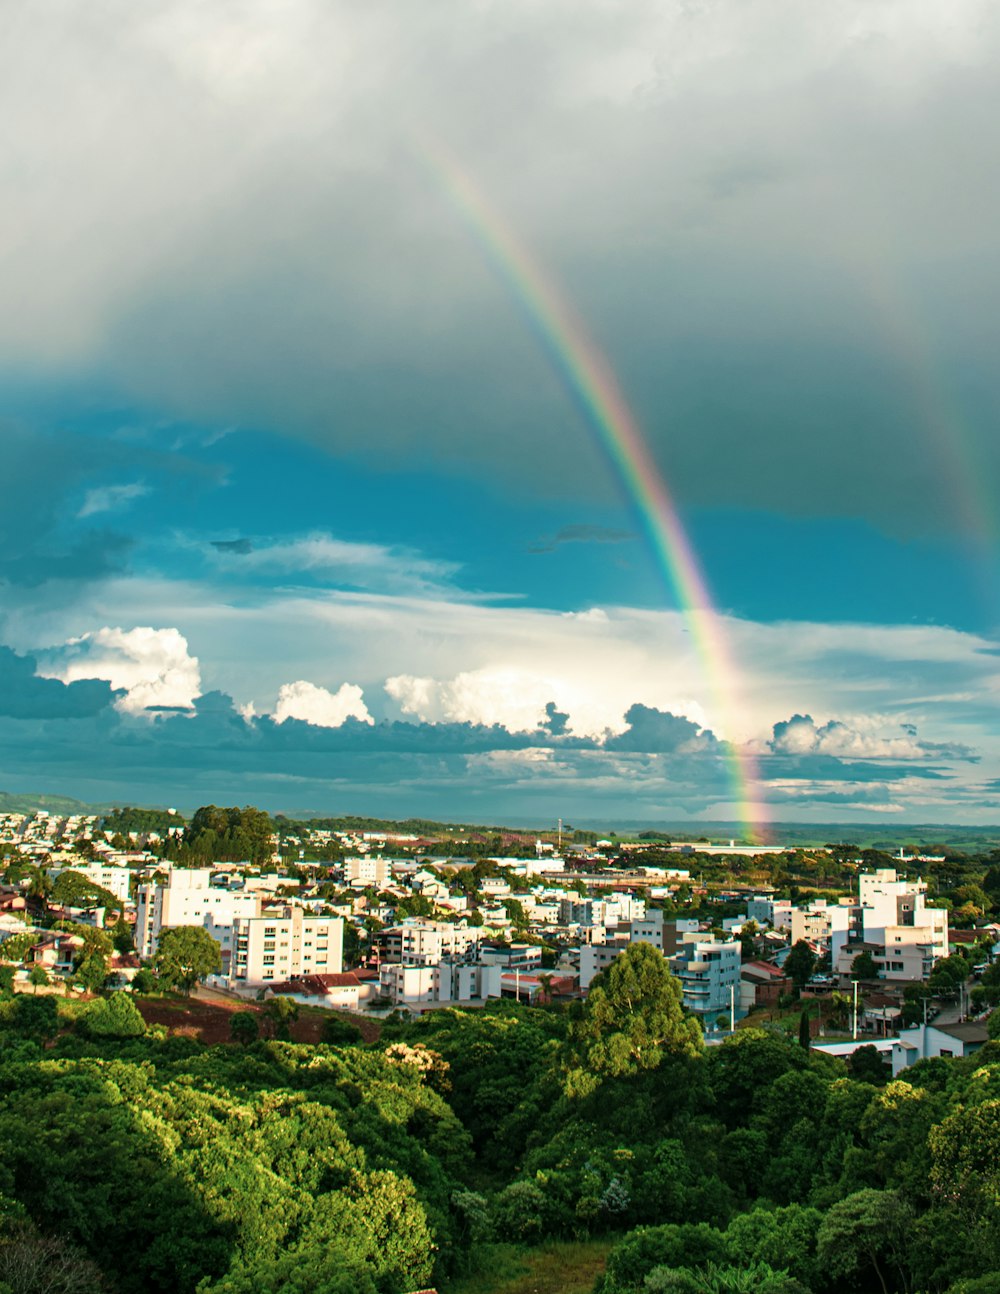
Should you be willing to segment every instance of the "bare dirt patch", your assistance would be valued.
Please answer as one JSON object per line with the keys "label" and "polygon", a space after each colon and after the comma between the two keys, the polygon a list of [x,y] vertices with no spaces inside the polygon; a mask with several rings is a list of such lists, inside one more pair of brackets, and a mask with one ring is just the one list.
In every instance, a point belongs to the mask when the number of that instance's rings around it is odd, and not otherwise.
{"label": "bare dirt patch", "polygon": [[[207,1044],[230,1043],[230,1017],[235,1010],[250,1011],[258,1016],[262,1036],[268,1036],[270,1024],[265,1008],[259,1004],[226,999],[220,995],[209,1002],[198,997],[136,998],[136,1003],[146,1023],[165,1026],[172,1034],[197,1037]],[[381,1031],[378,1023],[342,1013],[311,1008],[300,1008],[300,1017],[290,1028],[292,1040],[301,1043],[316,1043],[320,1041],[325,1020],[331,1016],[342,1018],[357,1026],[365,1042],[376,1041]]]}

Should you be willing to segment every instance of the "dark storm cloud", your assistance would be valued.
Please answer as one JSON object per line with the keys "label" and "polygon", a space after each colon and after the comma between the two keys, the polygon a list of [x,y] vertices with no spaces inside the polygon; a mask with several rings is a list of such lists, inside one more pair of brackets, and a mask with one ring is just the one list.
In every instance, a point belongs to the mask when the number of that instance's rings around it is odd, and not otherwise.
{"label": "dark storm cloud", "polygon": [[689,719],[640,704],[634,704],[626,713],[627,729],[619,735],[609,737],[604,744],[607,750],[671,754],[719,754],[719,745],[713,734],[703,729]]}
{"label": "dark storm cloud", "polygon": [[233,540],[219,541],[210,541],[212,547],[221,553],[245,556],[253,552],[254,547],[252,541],[246,537]]}
{"label": "dark storm cloud", "polygon": [[625,542],[635,538],[633,532],[585,523],[566,525],[550,537],[539,539],[527,547],[528,552],[534,554],[543,554],[552,552],[561,546],[570,543],[586,543],[615,544]]}
{"label": "dark storm cloud", "polygon": [[107,445],[81,444],[77,438],[61,433],[44,433],[9,424],[0,427],[0,580],[32,588],[50,581],[87,581],[123,570],[133,543],[129,537],[105,526],[74,525],[74,518],[85,486],[95,470],[109,469],[114,459]]}
{"label": "dark storm cloud", "polygon": [[31,656],[20,656],[8,648],[0,646],[0,716],[13,719],[71,719],[93,716],[106,709],[120,693],[114,691],[105,680],[79,680],[66,685],[57,680],[36,677],[36,661]]}
{"label": "dark storm cloud", "polygon": [[984,0],[957,7],[849,0],[837,7],[575,1],[472,6],[453,0],[432,7],[305,0],[286,13],[254,5],[232,10],[168,0],[154,25],[125,0],[107,0],[83,13],[63,4],[9,34],[6,70],[6,171],[18,177],[4,214],[11,233],[0,250],[0,289],[8,309],[0,340],[15,362],[57,370],[91,364],[140,395],[184,414],[281,430],[379,464],[431,458],[456,475],[500,475],[518,489],[594,495],[610,489],[609,472],[526,323],[411,128],[440,137],[565,290],[615,368],[680,503],[707,501],[807,514],[852,514],[897,530],[982,528],[972,497],[1000,489],[1000,440],[995,436],[998,173],[982,163],[982,125],[1000,112],[998,9]]}

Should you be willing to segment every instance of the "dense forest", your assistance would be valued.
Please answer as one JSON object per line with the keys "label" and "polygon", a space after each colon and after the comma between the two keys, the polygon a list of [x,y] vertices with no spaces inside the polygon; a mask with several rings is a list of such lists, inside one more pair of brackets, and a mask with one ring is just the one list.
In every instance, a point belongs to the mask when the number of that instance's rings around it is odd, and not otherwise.
{"label": "dense forest", "polygon": [[[852,1290],[978,1294],[1000,1290],[1000,1045],[991,1043],[972,1059],[923,1062],[889,1082],[869,1050],[849,1069],[777,1036],[750,1028],[707,1050],[661,957],[639,943],[597,980],[587,1001],[566,1012],[499,1003],[485,1011],[436,1011],[415,1022],[389,1020],[378,1043],[310,1046],[269,1039],[216,1047],[146,1029],[129,996],[96,999],[66,1028],[51,998],[22,995],[0,1003],[0,1289],[228,1294],[402,1294],[433,1282],[443,1291],[490,1268],[499,1244],[533,1245],[551,1238],[606,1236],[611,1247],[598,1294],[635,1294],[651,1290],[837,1294]],[[42,1280],[56,1267],[66,1275],[59,1287]]]}

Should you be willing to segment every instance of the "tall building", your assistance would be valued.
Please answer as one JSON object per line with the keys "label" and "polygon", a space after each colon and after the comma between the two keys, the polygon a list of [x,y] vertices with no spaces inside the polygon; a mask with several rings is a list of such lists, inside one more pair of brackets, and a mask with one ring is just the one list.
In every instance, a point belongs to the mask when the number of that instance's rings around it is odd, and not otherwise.
{"label": "tall building", "polygon": [[857,933],[860,942],[866,945],[878,945],[882,950],[873,955],[881,977],[890,980],[913,980],[926,978],[937,960],[948,955],[949,946],[947,909],[928,907],[926,903],[927,882],[901,880],[894,869],[887,868],[860,875]]}
{"label": "tall building", "polygon": [[265,986],[270,980],[281,981],[308,974],[339,974],[343,967],[343,917],[314,916],[298,907],[286,906],[260,915],[235,917],[233,924],[233,957],[229,980],[233,988]]}
{"label": "tall building", "polygon": [[478,946],[486,937],[482,927],[471,927],[464,922],[448,923],[419,918],[410,918],[380,932],[375,940],[380,962],[408,965],[435,965],[447,956],[461,955],[474,946]]}
{"label": "tall building", "polygon": [[729,1012],[733,1006],[738,1012],[740,1005],[741,944],[734,939],[724,939],[698,932],[681,934],[677,951],[671,958],[671,968],[682,984],[684,1006],[697,1015],[707,1018]]}
{"label": "tall building", "polygon": [[137,914],[135,941],[140,956],[147,958],[155,954],[162,929],[170,927],[193,925],[203,926],[221,945],[224,973],[228,968],[232,946],[232,926],[236,916],[256,916],[261,910],[261,896],[210,884],[213,873],[211,869],[187,869],[173,868],[164,882],[148,882],[139,885],[137,893]]}

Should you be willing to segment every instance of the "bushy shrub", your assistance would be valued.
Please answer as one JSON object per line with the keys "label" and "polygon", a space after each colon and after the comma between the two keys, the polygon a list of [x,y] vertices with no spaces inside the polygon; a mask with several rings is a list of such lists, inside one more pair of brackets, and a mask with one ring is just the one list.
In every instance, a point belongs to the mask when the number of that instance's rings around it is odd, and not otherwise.
{"label": "bushy shrub", "polygon": [[127,993],[118,992],[92,1002],[78,1018],[76,1027],[85,1037],[123,1039],[143,1036],[147,1030],[142,1016],[131,997]]}

